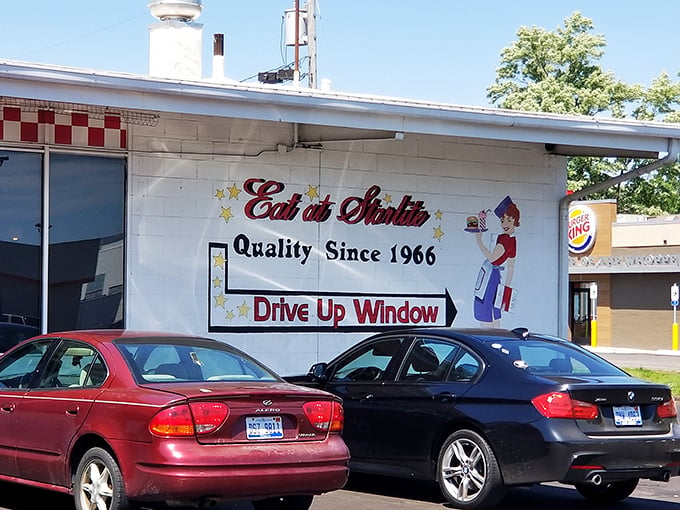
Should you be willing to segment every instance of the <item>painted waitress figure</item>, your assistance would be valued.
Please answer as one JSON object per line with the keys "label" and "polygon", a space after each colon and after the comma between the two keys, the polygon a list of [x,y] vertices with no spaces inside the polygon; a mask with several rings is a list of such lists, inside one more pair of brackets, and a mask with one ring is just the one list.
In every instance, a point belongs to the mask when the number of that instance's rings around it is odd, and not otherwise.
{"label": "painted waitress figure", "polygon": [[515,232],[520,223],[520,210],[507,195],[493,211],[500,220],[502,232],[498,235],[494,247],[486,247],[482,238],[482,232],[486,229],[479,228],[475,234],[477,243],[485,258],[484,262],[479,272],[475,288],[474,307],[474,318],[480,322],[481,327],[499,328],[502,310],[507,311],[510,306],[513,291],[511,286],[517,249],[516,244]]}

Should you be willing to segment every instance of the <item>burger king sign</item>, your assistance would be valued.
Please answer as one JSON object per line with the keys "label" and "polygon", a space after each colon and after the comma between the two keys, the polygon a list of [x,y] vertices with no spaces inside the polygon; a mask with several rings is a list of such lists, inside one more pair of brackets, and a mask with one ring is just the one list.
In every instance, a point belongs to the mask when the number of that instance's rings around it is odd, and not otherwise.
{"label": "burger king sign", "polygon": [[569,208],[568,231],[568,243],[569,251],[578,254],[586,252],[592,248],[595,242],[596,228],[596,217],[593,211],[588,207],[581,205],[574,205]]}

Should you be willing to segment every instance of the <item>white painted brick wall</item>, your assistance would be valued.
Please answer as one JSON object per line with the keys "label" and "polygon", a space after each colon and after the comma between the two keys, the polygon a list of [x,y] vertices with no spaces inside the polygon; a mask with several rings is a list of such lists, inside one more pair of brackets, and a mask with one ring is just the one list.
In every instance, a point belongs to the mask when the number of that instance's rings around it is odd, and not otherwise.
{"label": "white painted brick wall", "polygon": [[[328,193],[362,194],[374,183],[396,198],[408,193],[427,203],[429,212],[442,211],[442,220],[432,218],[420,229],[401,229],[390,225],[362,229],[376,234],[360,238],[352,237],[356,229],[335,223],[328,234],[363,245],[386,238],[386,243],[424,242],[434,245],[438,258],[436,267],[392,267],[387,279],[382,265],[374,265],[353,274],[338,264],[311,265],[296,273],[275,261],[258,267],[273,274],[250,273],[241,266],[229,275],[231,284],[253,289],[256,285],[314,291],[320,284],[338,290],[372,289],[376,292],[438,293],[445,284],[455,299],[459,313],[455,326],[476,326],[471,314],[472,289],[482,258],[473,235],[463,232],[466,217],[484,208],[492,208],[507,194],[519,204],[522,216],[517,233],[518,255],[514,273],[523,306],[515,317],[504,317],[503,326],[521,326],[556,334],[557,302],[557,203],[565,188],[565,159],[546,154],[540,145],[495,144],[485,141],[409,135],[403,140],[327,144],[323,151],[299,148],[281,154],[276,145],[292,141],[292,128],[285,124],[219,119],[180,117],[163,117],[156,128],[134,128],[129,182],[127,324],[130,328],[149,328],[191,332],[223,339],[251,353],[282,373],[304,372],[311,363],[327,359],[369,333],[334,334],[311,332],[268,334],[207,333],[210,284],[208,280],[208,242],[231,242],[235,234],[247,230],[253,238],[267,239],[285,232],[286,223],[225,220],[218,215],[227,207],[240,216],[247,197],[242,189],[244,180],[254,176],[286,183],[285,198],[293,192],[303,193],[308,185],[318,186],[321,197]],[[319,230],[332,226],[296,223],[291,236],[322,248],[326,238],[319,236]],[[228,188],[234,184],[241,189],[239,200],[229,200]],[[445,233],[439,242],[433,238],[433,228],[440,225]],[[230,305],[242,298],[229,295]],[[221,201],[216,197],[219,191],[227,193]]]}

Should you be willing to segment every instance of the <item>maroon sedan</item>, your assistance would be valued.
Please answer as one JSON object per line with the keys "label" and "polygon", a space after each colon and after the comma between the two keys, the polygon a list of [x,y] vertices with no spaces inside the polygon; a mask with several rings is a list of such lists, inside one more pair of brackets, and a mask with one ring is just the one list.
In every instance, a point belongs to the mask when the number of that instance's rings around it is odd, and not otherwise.
{"label": "maroon sedan", "polygon": [[288,384],[254,359],[223,342],[197,337],[161,333],[99,330],[56,333],[35,337],[8,351],[0,360],[0,479],[73,494],[78,510],[122,510],[156,502],[206,504],[226,500],[251,500],[256,509],[309,509],[314,495],[341,488],[347,480],[349,454],[341,435],[344,413],[340,399],[328,393]]}

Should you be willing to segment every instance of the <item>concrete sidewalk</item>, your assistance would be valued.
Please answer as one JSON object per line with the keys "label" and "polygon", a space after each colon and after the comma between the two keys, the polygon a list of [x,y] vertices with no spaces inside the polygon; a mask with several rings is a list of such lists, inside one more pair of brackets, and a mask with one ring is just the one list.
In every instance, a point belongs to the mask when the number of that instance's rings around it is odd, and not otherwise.
{"label": "concrete sidewalk", "polygon": [[680,351],[668,350],[643,350],[627,348],[603,347],[585,347],[590,351],[606,359],[612,363],[622,368],[645,368],[657,370],[676,371],[680,372]]}

